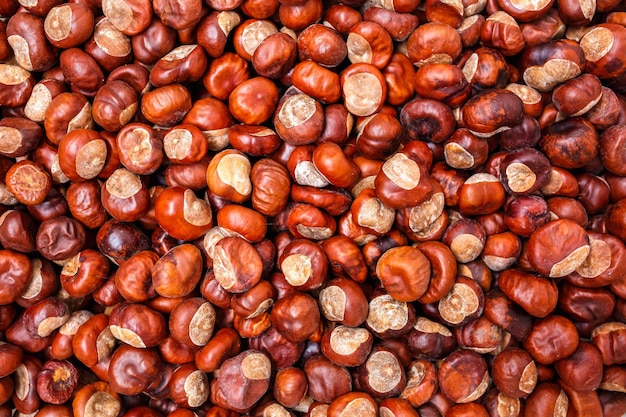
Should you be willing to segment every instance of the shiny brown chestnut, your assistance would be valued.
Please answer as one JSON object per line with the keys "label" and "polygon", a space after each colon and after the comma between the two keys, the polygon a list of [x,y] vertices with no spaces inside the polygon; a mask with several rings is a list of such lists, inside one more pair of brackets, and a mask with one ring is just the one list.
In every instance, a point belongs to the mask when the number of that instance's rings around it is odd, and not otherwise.
{"label": "shiny brown chestnut", "polygon": [[414,64],[419,67],[428,63],[450,63],[458,57],[462,49],[461,37],[452,26],[444,23],[434,22],[429,22],[421,25],[411,33],[407,40],[407,48],[408,56]]}
{"label": "shiny brown chestnut", "polygon": [[486,391],[491,381],[487,367],[487,362],[482,356],[473,351],[465,349],[460,349],[443,359],[438,374],[440,388],[446,396],[453,401],[459,403],[470,403],[481,397]]}
{"label": "shiny brown chestnut", "polygon": [[364,293],[362,289],[352,281],[346,278],[339,277],[332,280],[321,290],[319,295],[320,309],[321,314],[328,320],[334,322],[338,322],[344,325],[355,327],[361,325],[366,319],[368,315],[367,307],[368,303]]}
{"label": "shiny brown chestnut", "polygon": [[[174,247],[159,259],[154,265],[152,271],[152,282],[157,293],[158,294],[168,298],[173,298],[186,296],[192,292],[201,279],[202,269],[202,256],[199,249],[192,244],[186,243]],[[174,275],[178,279],[171,279]]]}
{"label": "shiny brown chestnut", "polygon": [[559,219],[547,223],[536,230],[529,238],[527,248],[529,260],[534,269],[539,273],[551,277],[562,277],[572,272],[583,263],[590,251],[589,239],[584,229],[572,220],[564,219]]}
{"label": "shiny brown chestnut", "polygon": [[271,367],[271,362],[267,355],[257,350],[246,350],[238,355],[225,361],[221,367],[219,375],[214,381],[211,387],[211,400],[221,406],[239,412],[249,409],[268,391],[270,383]]}

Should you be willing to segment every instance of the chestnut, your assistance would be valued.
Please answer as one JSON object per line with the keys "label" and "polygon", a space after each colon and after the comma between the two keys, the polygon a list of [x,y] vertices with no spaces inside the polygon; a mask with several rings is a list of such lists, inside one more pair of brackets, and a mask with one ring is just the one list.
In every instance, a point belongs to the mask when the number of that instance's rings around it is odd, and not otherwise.
{"label": "chestnut", "polygon": [[279,32],[268,36],[259,44],[252,55],[251,62],[255,70],[259,75],[272,79],[278,79],[286,75],[293,68],[297,55],[297,51],[296,40],[286,33]]}
{"label": "chestnut", "polygon": [[391,349],[380,346],[375,346],[372,350],[363,364],[358,367],[356,372],[359,384],[361,389],[376,398],[388,398],[396,396],[402,392],[406,385],[406,376],[403,367],[395,353]]}
{"label": "chestnut", "polygon": [[106,142],[96,131],[89,129],[75,129],[63,136],[58,146],[59,164],[64,173],[71,181],[78,182],[92,179],[98,176],[102,171],[106,162],[107,152],[107,147]]}
{"label": "chestnut", "polygon": [[341,76],[341,86],[344,103],[349,112],[356,116],[368,116],[374,113],[380,109],[384,103],[387,93],[387,86],[384,77],[378,68],[368,63],[361,62],[352,64],[342,71]]}
{"label": "chestnut", "polygon": [[231,149],[227,149],[216,154],[211,160],[207,168],[206,177],[209,188],[212,192],[226,199],[236,203],[241,203],[249,198],[252,191],[252,186],[250,176],[250,172],[252,168],[250,161],[242,152]]}
{"label": "chestnut", "polygon": [[464,218],[451,224],[444,233],[442,241],[449,246],[457,261],[464,263],[470,262],[478,258],[484,248],[486,240],[486,233],[482,225],[476,220],[468,218]]}
{"label": "chestnut", "polygon": [[236,27],[233,33],[233,39],[235,50],[241,57],[250,62],[255,51],[263,41],[265,39],[271,35],[278,33],[278,29],[276,28],[275,24],[268,20],[264,19],[249,19]]}
{"label": "chestnut", "polygon": [[261,214],[268,216],[273,216],[279,214],[286,206],[288,201],[291,182],[288,171],[280,164],[269,158],[258,160],[252,167],[250,177],[252,184],[251,202],[254,209]]}
{"label": "chestnut", "polygon": [[559,360],[554,364],[557,372],[565,384],[578,391],[593,390],[600,386],[602,379],[602,357],[600,352],[592,343],[581,341],[573,354],[567,358]]}
{"label": "chestnut", "polygon": [[269,281],[261,280],[259,283],[245,293],[238,294],[234,294],[231,300],[231,306],[236,314],[246,319],[252,319],[268,311],[275,301],[276,295],[276,291]]}
{"label": "chestnut", "polygon": [[[509,90],[496,90],[480,93],[467,101],[462,108],[462,119],[465,126],[476,135],[486,137],[491,136],[504,130],[507,130],[521,122],[524,108],[523,103],[520,98]],[[504,107],[505,111],[500,112]]]}
{"label": "chestnut", "polygon": [[[407,385],[401,393],[400,398],[416,408],[428,402],[435,393],[438,388],[438,378],[437,371],[433,363],[425,359],[416,359],[411,362],[406,372],[407,380]],[[386,399],[381,402],[381,409],[387,401],[394,401],[391,399]]]}
{"label": "chestnut", "polygon": [[45,199],[52,186],[52,179],[50,174],[39,163],[26,159],[13,164],[6,173],[5,183],[7,191],[19,202],[26,205],[32,205],[42,203]]}
{"label": "chestnut", "polygon": [[380,171],[376,176],[374,182],[376,193],[381,202],[394,209],[398,209],[416,206],[424,201],[429,197],[428,193],[432,188],[432,184],[429,178],[426,167],[423,163],[423,157],[406,148],[395,153],[385,161]]}
{"label": "chestnut", "polygon": [[517,54],[523,50],[525,46],[525,41],[520,27],[517,21],[509,14],[505,11],[500,10],[489,15],[486,19],[481,31],[481,39],[484,44],[491,46],[499,50],[504,56],[512,56]]}
{"label": "chestnut", "polygon": [[583,115],[593,107],[600,101],[602,94],[602,86],[600,80],[594,75],[588,73],[567,81],[554,89],[552,95],[552,100],[557,109],[566,116],[573,117],[577,117]]}
{"label": "chestnut", "polygon": [[[427,257],[417,248],[413,248],[408,246],[400,246],[388,250],[379,259],[376,266],[376,275],[380,279],[383,286],[392,297],[399,301],[406,302],[412,302],[417,300],[425,293],[428,288],[430,274],[430,263]],[[410,265],[410,272],[404,269]]]}
{"label": "chestnut", "polygon": [[335,219],[329,214],[312,205],[304,203],[297,203],[290,208],[287,213],[286,226],[293,236],[297,238],[304,238],[314,240],[323,240],[332,236],[337,229],[337,225]]}
{"label": "chestnut", "polygon": [[191,96],[187,88],[180,84],[175,83],[156,88],[144,94],[141,101],[141,112],[146,119],[155,124],[162,126],[174,126],[182,121],[185,116],[192,106]]}
{"label": "chestnut", "polygon": [[[186,243],[174,247],[159,259],[154,265],[152,269],[152,280],[156,293],[165,297],[171,298],[182,297],[191,293],[200,281],[202,272],[202,259],[200,251],[196,246]],[[174,276],[178,277],[175,279],[171,278]]]}
{"label": "chestnut", "polygon": [[94,229],[100,227],[108,218],[108,214],[101,202],[101,187],[96,179],[86,181],[73,183],[67,188],[65,196],[69,210],[73,217],[80,222],[86,227],[90,229]]}
{"label": "chestnut", "polygon": [[414,80],[415,86],[415,91],[423,97],[442,101],[452,107],[458,107],[466,101],[471,92],[469,84],[461,69],[451,64],[443,63],[430,63],[420,67],[415,74]]}
{"label": "chestnut", "polygon": [[126,344],[121,344],[112,354],[108,372],[109,382],[112,389],[119,394],[126,395],[137,395],[146,389],[158,376],[160,370],[161,360],[155,348],[136,348]]}
{"label": "chestnut", "polygon": [[267,78],[258,76],[243,81],[234,88],[228,98],[228,107],[233,117],[246,124],[261,124],[268,120],[274,112],[278,103],[279,93],[275,84]]}
{"label": "chestnut", "polygon": [[351,280],[343,277],[339,277],[330,281],[319,293],[319,299],[320,311],[327,320],[334,322],[338,322],[344,325],[356,327],[362,324],[366,319],[368,315],[368,304],[363,290]]}
{"label": "chestnut", "polygon": [[[122,408],[122,404],[120,396],[105,382],[100,381],[85,385],[76,391],[75,396],[72,402],[72,408],[75,416],[87,417],[93,415],[98,412],[104,413],[105,417],[110,417],[117,416],[120,412]],[[101,406],[104,411],[98,410]]]}
{"label": "chestnut", "polygon": [[64,403],[72,397],[77,386],[79,377],[77,368],[71,362],[64,360],[51,360],[43,364],[43,365],[37,377],[37,392],[40,398],[47,403],[56,404],[60,404]]}
{"label": "chestnut", "polygon": [[509,342],[510,336],[502,331],[500,327],[488,319],[484,316],[481,316],[476,319],[469,322],[464,325],[454,328],[454,333],[460,347],[473,350],[481,354],[488,353],[497,353]]}
{"label": "chestnut", "polygon": [[241,351],[241,339],[237,332],[231,328],[221,328],[215,332],[215,335],[199,350],[195,353],[195,363],[198,369],[207,372],[212,372],[218,369],[226,359],[236,355]]}
{"label": "chestnut", "polygon": [[[260,281],[263,270],[263,262],[258,252],[253,245],[244,239],[238,236],[228,236],[218,241],[215,245],[213,260],[213,269],[215,274],[215,278],[226,291],[233,293],[241,293],[245,292],[256,285]],[[194,289],[190,285],[189,290]]]}
{"label": "chestnut", "polygon": [[[545,365],[551,364],[560,359],[568,357],[576,351],[579,343],[578,331],[572,322],[563,316],[555,315],[551,315],[536,322],[533,326],[531,331],[523,342],[524,347],[537,363]],[[546,341],[550,341],[548,346]]]}
{"label": "chestnut", "polygon": [[536,230],[530,235],[527,246],[528,259],[532,266],[538,273],[555,278],[567,275],[575,270],[584,262],[590,251],[589,238],[586,232],[580,225],[569,219],[558,219],[547,223]]}
{"label": "chestnut", "polygon": [[40,226],[36,237],[37,249],[47,260],[63,262],[75,255],[82,249],[85,244],[86,238],[84,227],[75,219],[63,216],[45,220]]}
{"label": "chestnut", "polygon": [[35,79],[29,71],[17,65],[5,64],[0,64],[0,102],[3,106],[18,107],[26,104],[36,83]]}
{"label": "chestnut", "polygon": [[140,62],[148,65],[153,64],[171,50],[175,46],[176,37],[174,29],[164,24],[158,19],[153,18],[147,27],[140,33],[136,34],[131,37],[131,44],[134,56]]}
{"label": "chestnut", "polygon": [[493,365],[493,381],[497,388],[503,393],[514,398],[522,398],[533,392],[537,383],[538,375],[537,368],[529,353],[519,348],[511,347],[505,349],[494,358]]}
{"label": "chestnut", "polygon": [[396,337],[407,334],[410,331],[415,319],[415,310],[412,304],[405,302],[399,301],[394,298],[381,289],[369,297],[369,308],[367,317],[365,323],[368,329],[376,336],[385,339]]}
{"label": "chestnut", "polygon": [[248,63],[240,56],[231,52],[227,52],[211,61],[205,74],[202,79],[203,84],[208,91],[215,97],[222,100],[227,99],[230,93],[238,84],[249,78]]}
{"label": "chestnut", "polygon": [[298,52],[300,61],[305,62],[309,59],[314,62],[324,67],[332,68],[343,62],[347,55],[347,49],[346,42],[332,26],[331,27],[316,23],[303,29],[298,36],[297,41]]}
{"label": "chestnut", "polygon": [[584,117],[594,125],[597,129],[601,130],[606,129],[613,125],[618,120],[620,107],[619,100],[615,92],[610,88],[602,86],[600,99],[596,105],[591,108],[588,112],[584,114]]}
{"label": "chestnut", "polygon": [[112,335],[117,339],[127,344],[137,348],[148,348],[156,346],[166,337],[166,327],[165,320],[162,314],[142,304],[124,302],[117,305],[112,309],[109,322],[109,327]]}
{"label": "chestnut", "polygon": [[311,295],[297,291],[277,299],[271,312],[271,318],[272,324],[288,341],[296,343],[304,341],[316,332],[320,323],[320,312],[316,301]]}
{"label": "chestnut", "polygon": [[489,269],[493,271],[502,271],[512,266],[520,256],[522,248],[522,243],[519,237],[511,232],[506,232],[493,234],[487,237],[484,249],[481,255],[483,260]]}
{"label": "chestnut", "polygon": [[115,339],[112,334],[109,327],[109,319],[107,315],[103,314],[96,314],[84,320],[76,330],[72,342],[72,350],[76,358],[81,362],[90,367],[95,367],[99,364],[106,363],[110,358],[110,356],[116,345]]}
{"label": "chestnut", "polygon": [[[23,68],[28,71],[44,71],[50,68],[56,61],[56,50],[48,41],[45,35],[44,26],[44,19],[31,13],[17,13],[10,17],[6,25],[6,32],[7,40],[13,50],[15,61]],[[52,2],[51,6],[56,5]]]}
{"label": "chestnut", "polygon": [[313,153],[316,148],[313,144],[309,145],[305,145],[295,146],[289,155],[286,164],[288,170],[292,178],[298,185],[312,187],[321,188],[330,185],[329,181],[323,176],[315,166],[313,162]]}
{"label": "chestnut", "polygon": [[85,52],[100,66],[105,70],[109,72],[113,71],[118,67],[130,63],[132,56],[132,49],[130,37],[126,35],[115,26],[110,19],[106,17],[102,17],[97,20],[93,30],[93,34],[84,46]]}
{"label": "chestnut", "polygon": [[451,63],[460,55],[462,48],[461,37],[452,26],[445,23],[433,21],[421,25],[415,29],[407,39],[407,48],[408,56],[414,64],[419,67],[429,63]]}
{"label": "chestnut", "polygon": [[193,240],[202,236],[212,227],[213,219],[210,204],[206,201],[199,198],[194,194],[192,190],[181,187],[168,187],[159,194],[154,204],[155,216],[158,223],[168,234],[177,239],[184,240]]}
{"label": "chestnut", "polygon": [[[614,236],[590,231],[589,233],[590,245],[590,253],[581,266],[569,276],[571,282],[583,287],[599,287],[614,280],[619,280],[622,276],[621,268],[617,262],[621,255],[622,242]],[[604,256],[599,254],[604,252]],[[587,276],[587,279],[582,278]]]}
{"label": "chestnut", "polygon": [[539,143],[540,147],[553,165],[568,169],[577,168],[584,166],[593,160],[598,155],[598,135],[593,125],[584,119],[576,118],[570,118],[553,124],[546,128]]}
{"label": "chestnut", "polygon": [[4,248],[14,250],[23,253],[28,253],[36,250],[36,244],[35,239],[37,227],[33,218],[26,212],[18,210],[6,210],[0,217],[0,241]]}
{"label": "chestnut", "polygon": [[625,137],[623,127],[619,125],[609,127],[600,135],[599,146],[599,154],[603,164],[607,170],[614,174],[619,175],[623,175],[621,163],[623,156],[619,144],[622,143]]}
{"label": "chestnut", "polygon": [[95,95],[92,107],[92,114],[95,122],[106,130],[112,132],[116,132],[129,122],[134,116],[139,104],[136,91],[133,87],[124,81],[120,80],[111,80],[106,83]]}
{"label": "chestnut", "polygon": [[293,367],[287,367],[279,370],[276,375],[274,385],[273,392],[274,396],[279,403],[285,407],[289,408],[293,408],[299,405],[304,399],[308,389],[308,384],[305,373],[302,369]]}
{"label": "chestnut", "polygon": [[17,346],[5,342],[5,343],[0,344],[0,350],[5,358],[6,356],[6,362],[2,363],[2,368],[0,368],[0,374],[3,379],[7,376],[13,373],[20,365],[24,357],[24,351]]}
{"label": "chestnut", "polygon": [[73,343],[73,339],[79,327],[92,317],[95,315],[87,310],[78,310],[71,313],[69,318],[59,329],[58,333],[55,335],[50,348],[50,352],[53,359],[62,360],[69,359],[74,355],[72,343]]}
{"label": "chestnut", "polygon": [[312,160],[313,164],[317,170],[331,185],[341,188],[350,188],[356,181],[360,173],[358,166],[343,152],[339,145],[332,142],[324,142],[316,147],[312,155]]}
{"label": "chestnut", "polygon": [[[325,11],[324,17],[324,21],[328,23],[329,27],[334,29],[341,34],[347,36],[350,28],[355,24],[362,20],[362,16],[360,12],[347,4],[334,4]],[[355,4],[359,4],[358,0]]]}
{"label": "chestnut", "polygon": [[183,45],[173,49],[157,61],[150,72],[150,81],[154,87],[160,87],[174,83],[187,83],[196,81],[200,79],[206,70],[207,66],[207,59],[203,49],[197,45]]}
{"label": "chestnut", "polygon": [[287,143],[291,145],[305,145],[314,142],[322,133],[324,113],[321,104],[311,97],[303,93],[288,90],[277,105],[273,120],[274,125],[279,136]]}
{"label": "chestnut", "polygon": [[5,156],[12,158],[24,156],[34,150],[43,138],[43,131],[39,125],[31,120],[25,118],[11,117],[5,117],[0,122],[0,135],[3,139],[0,149],[0,153]]}
{"label": "chestnut", "polygon": [[321,349],[324,355],[337,365],[342,366],[359,366],[365,363],[372,348],[373,342],[373,336],[368,330],[358,327],[350,327],[339,325],[331,330],[324,332],[321,343]]}
{"label": "chestnut", "polygon": [[329,403],[342,396],[352,391],[352,380],[348,368],[334,364],[323,355],[319,354],[310,357],[304,362],[303,367],[309,386],[308,395],[315,401]]}
{"label": "chestnut", "polygon": [[150,206],[150,197],[148,189],[139,176],[128,170],[123,168],[116,169],[101,187],[101,199],[104,209],[114,218],[120,221],[130,222],[138,220],[147,212]]}
{"label": "chestnut", "polygon": [[557,305],[559,294],[557,287],[553,280],[538,275],[532,274],[516,269],[508,269],[501,272],[498,279],[498,283],[500,288],[505,295],[524,309],[529,314],[534,317],[544,318],[554,311]]}
{"label": "chestnut", "polygon": [[402,105],[409,101],[413,96],[415,87],[413,81],[415,70],[409,58],[405,55],[398,52],[394,52],[391,57],[390,61],[382,71],[384,77],[387,85],[387,103],[393,105]]}
{"label": "chestnut", "polygon": [[400,112],[400,120],[407,133],[411,139],[426,140],[438,143],[444,141],[450,137],[454,131],[456,123],[452,109],[446,104],[437,100],[422,98],[417,98],[406,103]]}
{"label": "chestnut", "polygon": [[209,383],[207,374],[199,370],[192,364],[184,364],[175,370],[171,378],[169,390],[169,395],[176,404],[182,407],[188,408],[193,408],[201,406],[208,400],[209,394]]}
{"label": "chestnut", "polygon": [[461,326],[480,316],[484,312],[485,299],[484,292],[475,280],[462,276],[458,276],[449,293],[447,294],[436,303],[438,314],[445,323],[452,326]]}
{"label": "chestnut", "polygon": [[109,262],[105,255],[95,250],[86,248],[82,250],[77,254],[69,259],[63,266],[60,277],[60,281],[63,288],[71,295],[75,297],[85,297],[91,294],[103,285],[108,275],[110,268]]}
{"label": "chestnut", "polygon": [[241,23],[241,18],[238,13],[230,10],[224,10],[220,11],[216,10],[203,17],[197,27],[197,37],[198,43],[212,58],[217,58],[223,55],[226,46],[227,38],[232,30]]}
{"label": "chestnut", "polygon": [[226,360],[222,365],[218,376],[214,381],[211,387],[211,399],[214,404],[217,395],[219,405],[238,412],[241,412],[251,408],[268,391],[270,383],[271,367],[270,359],[264,353],[251,349],[243,352],[232,358]]}
{"label": "chestnut", "polygon": [[242,206],[234,204],[226,204],[217,211],[217,226],[228,230],[233,233],[242,237],[252,243],[256,243],[262,241],[266,235],[267,227],[267,223],[265,218],[257,212]]}
{"label": "chestnut", "polygon": [[260,335],[250,340],[251,347],[260,349],[267,353],[278,369],[282,368],[292,366],[300,359],[304,351],[305,346],[305,342],[290,342],[274,327],[272,326]]}
{"label": "chestnut", "polygon": [[591,335],[591,341],[596,348],[600,351],[604,365],[620,364],[624,362],[624,354],[621,342],[626,334],[626,329],[621,322],[607,322],[594,328]]}
{"label": "chestnut", "polygon": [[444,146],[444,156],[447,164],[451,167],[457,169],[474,169],[486,162],[489,149],[488,142],[484,139],[478,137],[465,128],[461,128],[454,131],[451,137],[446,140]]}
{"label": "chestnut", "polygon": [[[580,40],[580,47],[584,53],[587,62],[585,67],[586,71],[597,76],[600,80],[618,76],[626,70],[625,63],[616,55],[617,50],[626,38],[626,27],[613,23],[602,23],[591,28]],[[611,61],[612,65],[606,65]]]}
{"label": "chestnut", "polygon": [[319,288],[325,283],[328,267],[328,260],[322,248],[319,244],[303,239],[296,239],[285,246],[278,259],[278,264],[285,277],[286,281],[296,289],[303,291],[311,291]]}
{"label": "chestnut", "polygon": [[447,398],[457,403],[469,403],[474,401],[481,397],[486,391],[491,381],[487,366],[486,360],[479,354],[471,350],[463,349],[459,349],[442,360],[438,373],[439,383],[440,388]]}
{"label": "chestnut", "polygon": [[543,187],[548,183],[550,176],[550,162],[542,153],[532,148],[522,148],[511,152],[502,159],[500,166],[500,179],[507,192],[514,195],[531,194]]}
{"label": "chestnut", "polygon": [[60,64],[65,80],[69,83],[71,92],[80,93],[88,97],[94,97],[104,84],[104,74],[100,65],[91,55],[78,48],[71,48],[63,51],[59,57]]}
{"label": "chestnut", "polygon": [[323,12],[323,3],[319,0],[308,0],[303,2],[295,2],[299,4],[290,4],[284,3],[279,6],[278,15],[282,24],[288,28],[295,31],[300,31],[321,19]]}
{"label": "chestnut", "polygon": [[277,150],[281,143],[279,135],[273,130],[262,126],[254,126],[241,124],[231,126],[228,130],[228,138],[231,145],[238,150],[252,156],[267,156]]}
{"label": "chestnut", "polygon": [[390,60],[393,49],[393,41],[388,31],[376,22],[364,20],[351,27],[346,42],[347,52],[347,56],[351,63],[355,63],[362,62],[371,64],[380,69],[384,68]]}
{"label": "chestnut", "polygon": [[559,39],[532,46],[526,49],[522,56],[520,69],[525,83],[541,92],[550,91],[559,84],[580,75],[585,66],[586,60],[583,50],[578,43],[567,39]]}
{"label": "chestnut", "polygon": [[90,103],[82,93],[62,92],[54,97],[45,111],[44,116],[44,129],[47,137],[53,144],[58,145],[65,134],[74,129],[92,129],[94,126],[94,121],[92,115],[92,107]]}
{"label": "chestnut", "polygon": [[78,46],[89,39],[94,23],[94,15],[91,9],[81,3],[73,3],[69,4],[60,4],[53,7],[48,11],[44,21],[44,31],[47,38],[53,46],[60,48],[70,48]]}
{"label": "chestnut", "polygon": [[153,10],[163,23],[168,26],[177,30],[182,30],[194,27],[200,19],[202,14],[202,2],[196,0],[188,2],[173,0],[157,0],[153,2]]}
{"label": "chestnut", "polygon": [[366,157],[376,158],[389,156],[397,150],[401,140],[402,126],[400,122],[394,114],[380,112],[371,116],[357,121],[356,129],[357,129],[356,145],[361,154]]}
{"label": "chestnut", "polygon": [[481,173],[473,175],[466,180],[459,190],[459,199],[458,208],[462,215],[469,216],[485,215],[494,213],[499,210],[504,203],[505,199],[505,190],[500,180],[491,174],[485,173]]}
{"label": "chestnut", "polygon": [[12,397],[13,403],[16,410],[21,413],[34,413],[40,406],[42,402],[37,390],[38,389],[37,378],[42,369],[42,362],[36,357],[31,355],[27,355],[15,372],[14,379],[15,388]]}

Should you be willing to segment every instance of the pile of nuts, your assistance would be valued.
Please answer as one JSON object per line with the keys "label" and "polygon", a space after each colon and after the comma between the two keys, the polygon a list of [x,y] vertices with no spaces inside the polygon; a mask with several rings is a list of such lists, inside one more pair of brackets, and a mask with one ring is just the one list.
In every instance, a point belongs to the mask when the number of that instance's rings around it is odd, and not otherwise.
{"label": "pile of nuts", "polygon": [[620,0],[30,0],[2,0],[0,10],[0,416],[51,417],[234,417],[245,414],[257,417],[408,417],[623,416],[626,404],[626,2]]}

